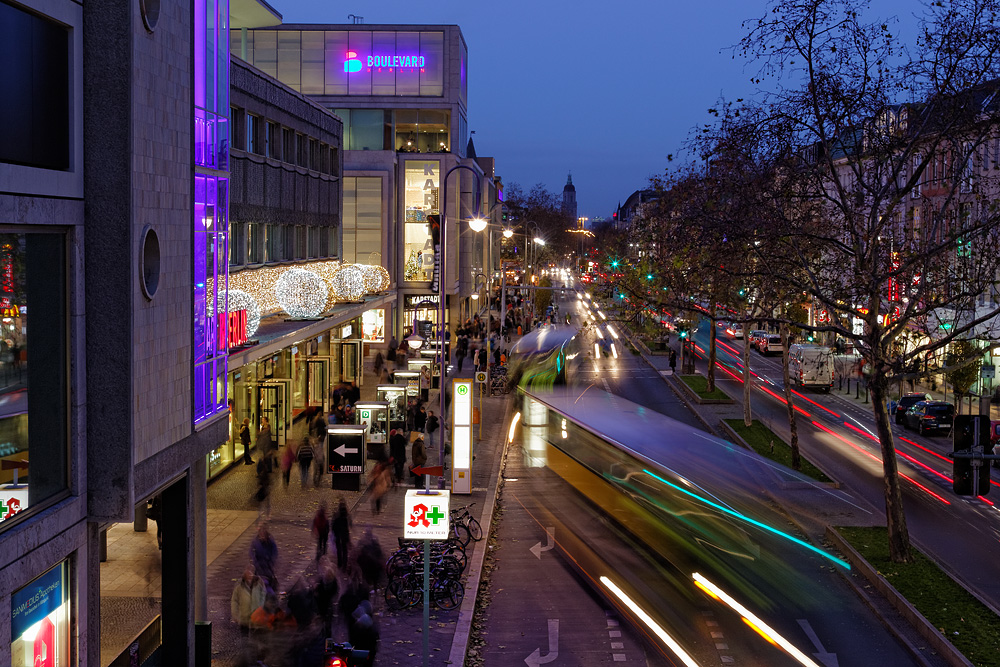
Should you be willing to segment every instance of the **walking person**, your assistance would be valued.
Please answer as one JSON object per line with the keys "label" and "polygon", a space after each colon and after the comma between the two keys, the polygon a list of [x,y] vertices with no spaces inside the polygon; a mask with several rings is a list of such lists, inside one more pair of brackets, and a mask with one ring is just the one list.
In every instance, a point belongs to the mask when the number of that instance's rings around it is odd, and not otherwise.
{"label": "walking person", "polygon": [[337,511],[331,523],[331,529],[333,536],[336,552],[338,569],[344,572],[347,566],[350,543],[350,519],[347,506],[345,499],[342,497],[339,499]]}
{"label": "walking person", "polygon": [[257,474],[257,489],[255,497],[258,503],[259,510],[262,515],[269,518],[271,510],[270,495],[272,465],[270,465],[270,457],[260,456],[257,465],[256,476]]}
{"label": "walking person", "polygon": [[373,370],[376,377],[381,378],[381,373],[383,368],[384,362],[384,358],[382,352],[378,351],[375,357],[373,366]]}
{"label": "walking person", "polygon": [[250,418],[245,418],[242,423],[240,428],[239,435],[243,448],[243,461],[244,465],[251,465],[255,462],[251,459],[250,452],[251,437],[250,430]]}
{"label": "walking person", "polygon": [[306,435],[302,440],[297,453],[297,459],[299,466],[301,488],[306,488],[310,466],[314,457],[311,441],[311,436]]}
{"label": "walking person", "polygon": [[672,349],[669,356],[669,364],[671,371],[672,376],[675,372],[676,366],[676,352]]}
{"label": "walking person", "polygon": [[406,438],[399,430],[392,430],[389,441],[390,454],[394,462],[395,481],[397,484],[403,482],[403,474],[406,458]]}
{"label": "walking person", "polygon": [[391,472],[390,465],[388,460],[379,460],[371,471],[369,478],[369,484],[373,513],[377,515],[381,513],[382,503],[383,498],[388,489],[391,484]]}
{"label": "walking person", "polygon": [[251,542],[250,551],[250,560],[254,567],[255,573],[263,579],[271,591],[278,591],[278,582],[275,572],[278,556],[278,549],[276,543],[268,530],[266,522],[261,521],[257,534]]}
{"label": "walking person", "polygon": [[265,458],[270,462],[272,455],[272,451],[274,446],[272,434],[268,417],[264,416],[261,420],[261,425],[255,442],[255,446],[259,456]]}
{"label": "walking person", "polygon": [[284,488],[287,490],[290,480],[290,472],[297,453],[292,443],[288,443],[286,446],[281,458],[280,465]]}
{"label": "walking person", "polygon": [[424,466],[427,461],[427,451],[423,440],[421,437],[417,437],[414,441],[411,447],[411,465],[410,470],[415,480],[419,480],[418,475],[412,472],[414,468]]}
{"label": "walking person", "polygon": [[316,541],[316,560],[327,554],[330,525],[327,515],[327,507],[325,501],[321,501],[313,520],[312,527],[312,533]]}
{"label": "walking person", "polygon": [[253,564],[248,564],[241,578],[235,586],[231,596],[231,619],[239,628],[240,633],[244,638],[249,635],[251,614],[259,607],[263,605],[266,594],[266,586],[262,579],[256,574]]}

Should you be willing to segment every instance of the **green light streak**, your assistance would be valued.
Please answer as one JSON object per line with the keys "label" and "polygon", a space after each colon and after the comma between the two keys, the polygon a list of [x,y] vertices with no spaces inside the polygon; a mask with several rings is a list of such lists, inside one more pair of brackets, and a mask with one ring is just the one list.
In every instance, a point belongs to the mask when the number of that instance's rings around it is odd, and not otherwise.
{"label": "green light streak", "polygon": [[852,569],[850,564],[831,555],[816,547],[766,524],[750,518],[735,511],[713,502],[670,482],[647,469],[642,469],[645,473],[674,489],[679,491],[707,505],[733,517],[756,526],[808,549],[832,561],[848,570]]}

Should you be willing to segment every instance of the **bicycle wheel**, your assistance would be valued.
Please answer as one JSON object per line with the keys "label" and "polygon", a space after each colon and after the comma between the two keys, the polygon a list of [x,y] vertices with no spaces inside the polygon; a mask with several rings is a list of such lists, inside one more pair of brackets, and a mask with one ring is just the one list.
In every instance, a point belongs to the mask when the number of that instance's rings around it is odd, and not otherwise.
{"label": "bicycle wheel", "polygon": [[412,594],[405,576],[391,578],[385,589],[384,595],[387,608],[393,611],[397,611],[406,608],[412,604],[411,598]]}
{"label": "bicycle wheel", "polygon": [[464,597],[464,587],[458,579],[450,578],[445,578],[440,580],[433,590],[434,594],[434,602],[437,607],[444,610],[451,610],[460,606]]}
{"label": "bicycle wheel", "polygon": [[463,548],[468,545],[471,538],[469,529],[465,525],[455,522],[452,527],[452,534],[457,541],[461,544]]}
{"label": "bicycle wheel", "polygon": [[483,537],[483,530],[478,520],[470,516],[468,518],[467,525],[471,538],[475,541],[480,541]]}
{"label": "bicycle wheel", "polygon": [[438,559],[434,565],[435,570],[441,575],[451,578],[456,578],[460,577],[465,567],[455,558],[450,556],[443,556]]}

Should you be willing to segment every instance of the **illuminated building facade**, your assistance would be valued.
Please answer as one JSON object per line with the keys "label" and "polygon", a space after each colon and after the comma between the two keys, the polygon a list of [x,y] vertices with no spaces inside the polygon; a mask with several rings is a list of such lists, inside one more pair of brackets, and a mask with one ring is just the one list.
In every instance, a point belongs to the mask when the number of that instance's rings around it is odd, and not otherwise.
{"label": "illuminated building facade", "polygon": [[335,113],[343,120],[344,171],[343,258],[347,262],[379,263],[388,270],[398,291],[394,303],[381,315],[389,331],[382,342],[408,335],[416,320],[425,331],[437,329],[439,295],[432,283],[435,266],[431,222],[445,213],[448,226],[447,273],[444,279],[448,313],[475,288],[471,257],[476,240],[464,221],[476,214],[475,177],[466,169],[457,170],[444,182],[445,175],[458,164],[470,167],[481,177],[483,214],[494,199],[492,178],[483,178],[483,170],[468,150],[468,48],[458,25],[288,25],[251,30],[232,30],[232,52]]}

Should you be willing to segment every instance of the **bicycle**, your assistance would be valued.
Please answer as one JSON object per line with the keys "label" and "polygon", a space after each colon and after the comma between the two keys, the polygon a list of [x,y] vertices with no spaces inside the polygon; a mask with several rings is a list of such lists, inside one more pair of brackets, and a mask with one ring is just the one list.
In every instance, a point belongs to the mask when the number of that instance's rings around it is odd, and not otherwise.
{"label": "bicycle", "polygon": [[[417,567],[416,559],[411,559],[407,566],[397,567],[385,589],[384,596],[389,610],[400,610],[418,604],[423,596],[423,567]],[[445,556],[430,565],[430,601],[441,610],[450,610],[459,606],[464,598],[464,587],[456,571],[456,566],[447,562],[455,560]]]}
{"label": "bicycle", "polygon": [[483,538],[483,531],[480,522],[470,514],[469,510],[475,503],[469,505],[451,510],[451,521],[456,525],[456,533],[458,533],[457,527],[462,526],[469,535],[471,539],[478,542]]}

